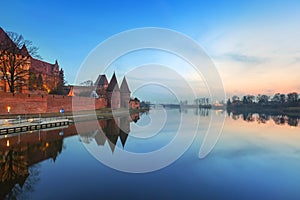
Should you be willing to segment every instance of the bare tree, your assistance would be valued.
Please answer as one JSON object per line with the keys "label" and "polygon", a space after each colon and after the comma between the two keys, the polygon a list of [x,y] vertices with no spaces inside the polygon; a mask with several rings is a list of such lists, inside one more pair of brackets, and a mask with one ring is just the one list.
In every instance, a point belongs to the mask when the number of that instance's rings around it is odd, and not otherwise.
{"label": "bare tree", "polygon": [[93,81],[91,80],[87,80],[81,83],[79,84],[82,86],[93,86]]}
{"label": "bare tree", "polygon": [[4,36],[4,40],[0,44],[0,78],[9,85],[9,90],[12,94],[18,90],[21,90],[23,86],[28,85],[29,72],[30,58],[32,57],[39,58],[41,57],[37,54],[38,48],[32,45],[32,42],[24,39],[22,35],[14,32],[10,32],[6,33],[3,32]]}

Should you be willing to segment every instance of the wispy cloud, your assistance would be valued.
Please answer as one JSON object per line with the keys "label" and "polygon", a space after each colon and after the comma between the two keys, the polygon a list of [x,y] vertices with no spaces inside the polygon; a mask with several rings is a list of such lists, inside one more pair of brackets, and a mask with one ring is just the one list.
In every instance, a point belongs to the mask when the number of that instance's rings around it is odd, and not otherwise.
{"label": "wispy cloud", "polygon": [[242,54],[236,53],[227,53],[223,56],[227,59],[228,59],[239,62],[244,63],[254,64],[255,65],[265,63],[267,60],[267,58],[264,58],[256,56],[250,56]]}
{"label": "wispy cloud", "polygon": [[299,53],[300,39],[299,35],[300,31],[300,25],[295,23],[295,21],[278,20],[275,24],[267,19],[262,18],[261,20],[256,22],[232,25],[227,28],[216,29],[212,30],[212,34],[207,34],[207,38],[202,38],[198,41],[203,44],[205,48],[216,64],[223,79],[224,84],[228,94],[230,95],[238,91],[241,93],[268,93],[272,91],[285,92],[293,90],[299,90],[298,84],[299,80],[300,52]]}

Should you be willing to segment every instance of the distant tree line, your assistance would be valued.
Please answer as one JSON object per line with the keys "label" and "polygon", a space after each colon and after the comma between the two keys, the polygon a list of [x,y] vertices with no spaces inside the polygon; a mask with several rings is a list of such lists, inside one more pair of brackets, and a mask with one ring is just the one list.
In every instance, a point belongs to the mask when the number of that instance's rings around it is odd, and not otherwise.
{"label": "distant tree line", "polygon": [[231,99],[229,98],[227,102],[227,106],[246,106],[244,105],[251,106],[276,106],[274,107],[283,106],[289,107],[292,106],[300,106],[300,101],[299,94],[295,92],[290,93],[286,94],[277,93],[272,96],[264,95],[266,94],[260,94],[256,96],[252,95],[246,95],[241,98],[241,100],[238,96],[234,95]]}

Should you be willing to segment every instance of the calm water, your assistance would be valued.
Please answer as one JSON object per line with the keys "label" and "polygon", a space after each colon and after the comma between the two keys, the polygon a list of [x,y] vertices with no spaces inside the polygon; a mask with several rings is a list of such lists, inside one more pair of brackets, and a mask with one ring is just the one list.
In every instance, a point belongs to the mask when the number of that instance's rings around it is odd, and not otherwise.
{"label": "calm water", "polygon": [[[240,115],[232,115],[228,118],[229,113],[203,110],[188,110],[180,111],[176,109],[164,110],[157,109],[145,114],[114,120],[98,121],[103,131],[96,130],[91,122],[83,122],[84,128],[78,136],[74,125],[57,130],[37,132],[5,137],[1,135],[0,144],[1,177],[0,188],[0,198],[37,199],[123,199],[153,199],[157,198],[162,199],[257,199],[300,199],[300,130],[298,125],[299,119],[282,116],[252,115],[248,114]],[[181,115],[187,117],[190,124],[185,124],[186,134],[190,133],[195,121],[199,119],[200,123],[197,135],[189,149],[177,160],[166,168],[148,173],[129,173],[121,172],[106,166],[96,159],[97,155],[90,155],[89,150],[101,156],[103,152],[109,152],[111,156],[118,155],[118,152],[124,150],[137,153],[144,153],[158,150],[171,142],[180,126]],[[225,123],[222,134],[212,152],[202,160],[198,156],[200,147],[207,129],[211,115],[221,118],[226,115]],[[159,127],[148,125],[155,121],[164,121],[164,125]]]}

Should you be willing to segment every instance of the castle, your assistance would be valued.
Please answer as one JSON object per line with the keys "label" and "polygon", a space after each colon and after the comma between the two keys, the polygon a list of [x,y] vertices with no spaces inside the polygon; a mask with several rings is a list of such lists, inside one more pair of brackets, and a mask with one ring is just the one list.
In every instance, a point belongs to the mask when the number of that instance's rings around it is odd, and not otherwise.
{"label": "castle", "polygon": [[[24,45],[20,48],[17,46],[4,30],[0,26],[0,68],[1,66],[0,75],[0,92],[4,92],[23,93],[27,94],[34,93],[49,93],[57,90],[58,87],[64,72],[60,69],[57,61],[53,64],[48,63],[32,57],[28,51],[27,47]],[[11,68],[14,68],[14,74],[19,75],[15,77],[13,82],[11,77],[10,79]],[[8,62],[12,60],[16,60],[14,66]]]}
{"label": "castle", "polygon": [[120,87],[119,86],[115,73],[114,72],[111,79],[109,83],[105,75],[99,75],[95,83],[89,86],[70,86],[69,85],[70,89],[68,96],[87,96],[97,98],[102,98],[106,99],[107,103],[107,107],[109,107],[113,109],[121,108],[125,108],[136,109],[140,108],[140,101],[136,98],[132,99],[130,98],[131,94],[131,92],[129,89],[127,82],[126,77],[124,77]]}
{"label": "castle", "polygon": [[[91,101],[91,97],[97,99],[95,104],[97,104],[96,108],[108,107],[113,109],[124,108],[136,109],[140,108],[140,102],[137,98],[133,99],[129,98],[131,94],[125,76],[119,88],[115,72],[113,75],[109,83],[105,75],[99,75],[95,83],[89,86],[74,86],[64,87],[64,71],[59,66],[57,61],[53,64],[48,63],[32,57],[30,53],[25,45],[20,45],[13,36],[9,36],[0,26],[0,93],[2,97],[17,99],[18,101],[14,102],[14,112],[19,112],[23,109],[18,108],[17,102],[18,102],[22,96],[23,106],[28,104],[28,112],[38,112],[31,109],[34,107],[38,110],[37,106],[33,106],[29,103],[34,99],[42,104],[40,112],[51,112],[52,108],[57,110],[57,106],[67,108],[67,110],[71,110],[71,97],[76,96],[81,99],[80,102],[86,102]],[[68,94],[69,98],[66,98],[63,103],[60,97],[50,98],[47,94]],[[7,105],[7,99],[1,98],[0,105],[5,105],[11,107],[11,105]],[[38,98],[39,94],[42,98],[46,95],[47,97],[42,100]],[[88,109],[86,106],[86,108],[82,107],[81,109]],[[80,97],[89,97],[85,99]],[[13,97],[9,96],[9,92]],[[23,103],[28,101],[28,103]]]}

